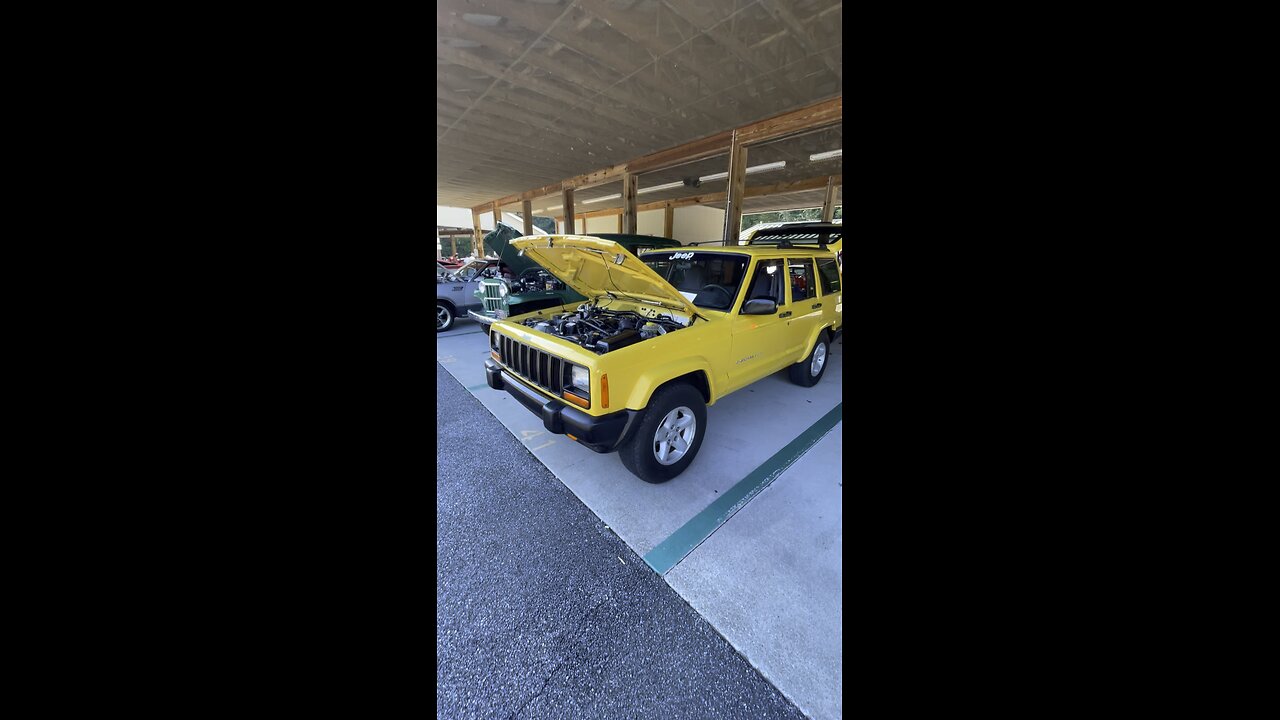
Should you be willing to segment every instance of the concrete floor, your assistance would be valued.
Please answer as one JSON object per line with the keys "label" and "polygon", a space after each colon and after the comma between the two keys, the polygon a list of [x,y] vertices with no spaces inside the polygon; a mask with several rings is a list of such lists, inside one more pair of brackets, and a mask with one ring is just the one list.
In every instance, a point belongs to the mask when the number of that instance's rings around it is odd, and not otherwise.
{"label": "concrete floor", "polygon": [[446,371],[437,363],[437,421],[465,437],[486,437],[486,442],[437,447],[437,662],[436,699],[439,718],[573,718],[577,720],[628,718],[771,720],[802,720],[804,714],[786,698],[534,457]]}
{"label": "concrete floor", "polygon": [[[737,512],[665,573],[664,580],[810,718],[841,718],[842,441],[839,423],[761,490],[730,510]],[[437,360],[537,458],[638,555],[644,557],[692,520],[696,523],[723,493],[741,493],[739,484],[817,424],[842,402],[842,342],[833,346],[825,376],[813,389],[790,384],[785,371],[772,375],[709,406],[707,434],[697,459],[680,477],[660,485],[645,483],[626,472],[616,454],[598,454],[543,429],[540,420],[504,392],[491,390],[484,381],[483,363],[489,351],[480,325],[468,320],[437,336]]]}

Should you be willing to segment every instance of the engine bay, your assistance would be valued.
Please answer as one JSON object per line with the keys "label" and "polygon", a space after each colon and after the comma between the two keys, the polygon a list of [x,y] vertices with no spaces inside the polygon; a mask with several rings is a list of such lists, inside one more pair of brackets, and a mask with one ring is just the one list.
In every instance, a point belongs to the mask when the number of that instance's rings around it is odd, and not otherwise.
{"label": "engine bay", "polygon": [[535,330],[568,340],[600,355],[686,327],[686,324],[672,315],[660,316],[656,313],[651,316],[645,316],[633,310],[611,310],[588,304],[582,304],[572,313],[560,313],[548,318],[541,317],[525,319],[522,324]]}
{"label": "engine bay", "polygon": [[565,284],[550,273],[541,269],[535,269],[524,272],[518,279],[511,281],[509,287],[511,293],[542,291],[558,291],[566,289]]}

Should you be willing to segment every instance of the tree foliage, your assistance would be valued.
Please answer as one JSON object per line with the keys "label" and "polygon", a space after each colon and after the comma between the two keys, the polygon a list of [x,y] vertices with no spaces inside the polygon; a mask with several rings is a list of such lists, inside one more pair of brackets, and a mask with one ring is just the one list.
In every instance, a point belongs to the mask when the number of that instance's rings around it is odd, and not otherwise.
{"label": "tree foliage", "polygon": [[[813,208],[798,209],[748,214],[742,216],[741,227],[745,229],[761,223],[803,221],[821,221],[821,207]],[[842,219],[842,205],[834,208],[833,219]]]}

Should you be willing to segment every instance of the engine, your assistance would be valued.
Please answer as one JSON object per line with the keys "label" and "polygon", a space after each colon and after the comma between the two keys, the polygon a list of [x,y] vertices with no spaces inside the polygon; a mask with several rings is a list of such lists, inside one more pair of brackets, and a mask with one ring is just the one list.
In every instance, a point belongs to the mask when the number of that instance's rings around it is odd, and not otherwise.
{"label": "engine", "polygon": [[515,293],[539,291],[556,291],[565,289],[565,284],[544,270],[538,269],[523,273],[520,278],[512,282],[510,286],[510,292]]}
{"label": "engine", "polygon": [[603,354],[683,328],[685,325],[671,317],[645,317],[631,310],[614,311],[584,304],[573,313],[563,313],[547,318],[532,318],[522,321],[524,325],[538,331],[566,339],[598,354]]}

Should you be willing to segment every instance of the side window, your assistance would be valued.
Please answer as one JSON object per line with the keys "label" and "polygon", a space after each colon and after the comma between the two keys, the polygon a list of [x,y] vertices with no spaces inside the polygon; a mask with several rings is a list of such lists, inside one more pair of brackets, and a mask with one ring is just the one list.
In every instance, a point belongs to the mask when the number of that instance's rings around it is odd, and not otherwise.
{"label": "side window", "polygon": [[784,281],[786,274],[782,260],[760,260],[749,287],[745,300],[762,299],[773,299],[780,307],[786,303]]}
{"label": "side window", "polygon": [[813,260],[807,259],[794,259],[790,261],[790,274],[792,290],[792,302],[797,302],[815,297],[817,293],[814,280]]}
{"label": "side window", "polygon": [[826,259],[817,259],[818,271],[821,277],[822,290],[824,295],[834,293],[840,291],[840,275],[836,258]]}

